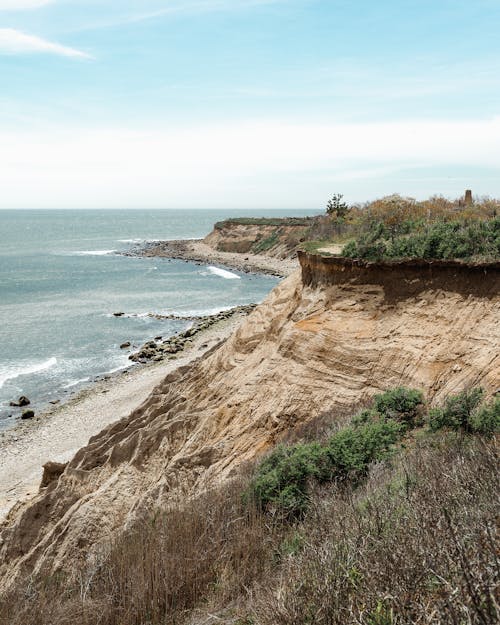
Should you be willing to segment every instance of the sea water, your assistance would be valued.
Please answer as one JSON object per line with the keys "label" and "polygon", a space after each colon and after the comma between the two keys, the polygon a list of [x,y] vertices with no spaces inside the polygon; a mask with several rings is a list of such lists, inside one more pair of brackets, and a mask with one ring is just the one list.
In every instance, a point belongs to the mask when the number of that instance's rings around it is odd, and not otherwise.
{"label": "sea water", "polygon": [[[210,232],[215,222],[230,216],[293,216],[312,214],[312,211],[276,210],[259,211],[199,210],[0,210],[0,429],[12,425],[21,412],[8,406],[9,402],[24,394],[30,398],[35,409],[42,409],[51,400],[64,398],[101,375],[132,366],[127,352],[119,347],[126,340],[138,345],[158,335],[166,337],[187,328],[189,320],[157,320],[149,314],[186,316],[211,314],[237,305],[260,302],[277,282],[275,277],[241,273],[224,268],[169,259],[128,257],[119,253],[145,240],[201,238]],[[124,312],[123,316],[115,317],[114,312]]]}

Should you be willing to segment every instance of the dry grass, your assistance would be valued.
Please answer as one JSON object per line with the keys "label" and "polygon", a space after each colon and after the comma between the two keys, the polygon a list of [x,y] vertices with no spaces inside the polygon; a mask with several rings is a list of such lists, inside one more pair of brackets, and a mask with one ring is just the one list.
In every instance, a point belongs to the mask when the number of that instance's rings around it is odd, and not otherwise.
{"label": "dry grass", "polygon": [[420,225],[431,225],[438,222],[459,221],[467,222],[491,219],[500,214],[500,200],[488,198],[477,198],[471,206],[463,206],[460,199],[450,200],[441,196],[434,196],[426,200],[421,201],[396,195],[392,195],[369,202],[351,206],[348,214],[344,220],[333,219],[327,215],[321,215],[313,219],[306,233],[306,242],[302,247],[308,251],[313,252],[318,248],[333,242],[344,243],[353,238],[367,233],[374,222],[380,222],[390,229],[404,223],[412,223],[414,228]]}
{"label": "dry grass", "polygon": [[245,589],[265,574],[275,540],[275,531],[270,520],[244,506],[240,494],[247,484],[244,480],[237,480],[188,503],[180,503],[141,522],[107,547],[107,551],[84,568],[75,572],[71,579],[56,576],[26,586],[5,599],[0,608],[0,624],[7,625],[147,625],[183,623],[189,611],[214,596],[219,604],[229,603],[244,594]]}
{"label": "dry grass", "polygon": [[498,459],[494,445],[478,440],[468,442],[454,436],[438,445],[420,445],[401,462],[398,471],[375,470],[370,481],[358,493],[329,491],[316,498],[314,509],[300,531],[305,540],[297,552],[282,566],[274,586],[261,586],[255,594],[255,622],[260,625],[339,624],[391,625],[396,624],[473,624],[490,625],[500,618],[498,599],[500,577],[497,528],[498,516]]}
{"label": "dry grass", "polygon": [[[359,489],[329,487],[315,494],[310,512],[301,523],[287,524],[245,507],[240,495],[249,483],[245,475],[193,501],[178,504],[136,524],[127,534],[110,544],[105,552],[69,577],[54,576],[47,580],[28,581],[0,605],[1,625],[174,625],[180,623],[230,623],[244,625],[341,625],[450,624],[489,625],[499,620],[498,587],[500,577],[496,528],[498,517],[498,458],[495,442],[448,433],[408,440],[410,450],[393,461],[393,465],[374,466],[368,481]],[[321,420],[316,433],[324,434],[325,423]]]}

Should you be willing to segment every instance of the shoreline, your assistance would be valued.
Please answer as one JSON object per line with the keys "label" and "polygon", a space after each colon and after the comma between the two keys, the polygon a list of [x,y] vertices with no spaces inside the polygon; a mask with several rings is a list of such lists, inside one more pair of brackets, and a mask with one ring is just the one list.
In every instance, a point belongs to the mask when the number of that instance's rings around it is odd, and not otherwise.
{"label": "shoreline", "polygon": [[234,313],[199,331],[180,352],[171,358],[156,362],[141,363],[130,368],[106,375],[85,387],[66,400],[40,413],[32,420],[18,422],[10,428],[0,432],[0,523],[7,516],[11,508],[28,500],[37,493],[43,473],[43,464],[49,461],[68,462],[79,449],[87,444],[89,439],[108,425],[125,417],[146,400],[156,386],[170,373],[180,367],[190,364],[223,343],[231,335],[248,313],[236,309]]}
{"label": "shoreline", "polygon": [[[182,348],[161,357],[157,350],[151,358],[141,359],[129,368],[100,376],[57,404],[48,406],[31,420],[23,421],[19,420],[11,427],[0,431],[0,524],[15,505],[22,505],[38,492],[43,472],[43,464],[50,462],[68,462],[80,448],[88,444],[88,440],[108,425],[125,417],[146,400],[157,385],[170,373],[180,367],[190,364],[223,343],[234,331],[251,310],[252,306],[233,307],[231,314],[219,314],[219,318],[199,327],[193,335],[187,334],[181,342]],[[299,267],[298,259],[282,259],[250,254],[218,252],[199,239],[148,242],[121,254],[126,255],[177,259],[198,264],[215,264],[242,272],[286,277]],[[177,335],[173,335],[156,348],[168,347],[171,341],[177,342]],[[149,345],[145,344],[139,350],[138,355]]]}
{"label": "shoreline", "polygon": [[216,263],[226,268],[248,273],[266,274],[282,278],[288,277],[292,273],[299,268],[298,258],[288,258],[284,259],[249,253],[223,252],[216,250],[207,244],[201,239],[190,239],[188,240],[173,240],[145,242],[123,254],[128,256],[149,257],[159,257],[193,262],[197,264]]}

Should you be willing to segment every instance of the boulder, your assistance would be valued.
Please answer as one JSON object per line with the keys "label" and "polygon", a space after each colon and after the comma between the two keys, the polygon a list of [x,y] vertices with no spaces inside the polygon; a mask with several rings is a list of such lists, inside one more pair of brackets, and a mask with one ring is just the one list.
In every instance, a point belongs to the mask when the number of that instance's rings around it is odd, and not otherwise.
{"label": "boulder", "polygon": [[121,317],[124,316],[125,313],[123,312],[117,312],[113,313],[113,316],[117,317]]}
{"label": "boulder", "polygon": [[11,401],[9,405],[13,407],[24,407],[30,405],[30,401],[27,397],[23,396],[21,396],[17,402],[13,401]]}
{"label": "boulder", "polygon": [[120,345],[120,349],[125,349],[131,346],[131,342],[130,341],[126,341]]}
{"label": "boulder", "polygon": [[35,415],[34,411],[32,410],[27,410],[22,413],[21,419],[26,420],[33,419]]}

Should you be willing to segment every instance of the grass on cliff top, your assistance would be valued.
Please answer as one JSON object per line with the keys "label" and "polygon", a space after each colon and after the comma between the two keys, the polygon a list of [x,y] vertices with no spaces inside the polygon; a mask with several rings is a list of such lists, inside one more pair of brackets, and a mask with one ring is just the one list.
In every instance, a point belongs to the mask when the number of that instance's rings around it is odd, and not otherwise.
{"label": "grass on cliff top", "polygon": [[318,253],[319,248],[334,244],[346,244],[342,253],[346,257],[374,260],[414,258],[423,259],[459,259],[469,262],[492,262],[500,259],[500,201],[484,199],[466,207],[441,197],[435,197],[421,202],[395,195],[362,205],[352,206],[346,216],[340,219],[325,215],[316,218],[306,233],[306,241],[301,248],[312,253]]}
{"label": "grass on cliff top", "polygon": [[[226,625],[424,625],[485,625],[499,621],[498,597],[500,574],[498,567],[498,454],[493,436],[500,424],[500,399],[485,402],[480,389],[467,390],[445,402],[443,406],[429,411],[420,392],[400,387],[376,397],[373,404],[332,433],[340,415],[323,415],[317,429],[312,423],[300,442],[275,449],[251,474],[243,472],[222,487],[137,521],[126,533],[110,543],[99,558],[76,565],[72,576],[52,576],[37,580],[27,579],[0,604],[1,625],[189,625],[216,622]],[[289,501],[297,502],[296,490],[305,503],[298,514],[289,515]]]}
{"label": "grass on cliff top", "polygon": [[238,218],[231,218],[218,222],[214,225],[214,229],[219,230],[230,224],[244,225],[279,226],[308,226],[315,217],[286,217],[280,218],[274,217],[270,218],[262,217],[240,217]]}

